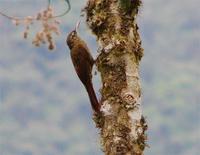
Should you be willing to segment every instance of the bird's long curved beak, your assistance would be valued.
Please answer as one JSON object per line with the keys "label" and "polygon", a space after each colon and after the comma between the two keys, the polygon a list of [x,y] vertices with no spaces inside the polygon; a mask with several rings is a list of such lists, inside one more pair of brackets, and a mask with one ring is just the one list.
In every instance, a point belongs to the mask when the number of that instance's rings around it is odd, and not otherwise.
{"label": "bird's long curved beak", "polygon": [[75,31],[77,32],[78,29],[80,25],[81,20],[79,19],[76,24]]}

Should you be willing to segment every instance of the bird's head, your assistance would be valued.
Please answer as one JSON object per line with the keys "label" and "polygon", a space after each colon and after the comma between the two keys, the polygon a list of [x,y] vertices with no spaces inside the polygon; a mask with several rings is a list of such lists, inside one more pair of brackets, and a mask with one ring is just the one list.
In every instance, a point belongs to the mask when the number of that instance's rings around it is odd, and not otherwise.
{"label": "bird's head", "polygon": [[80,20],[79,20],[76,25],[75,29],[71,32],[69,34],[67,37],[67,41],[66,39],[67,44],[71,50],[74,46],[75,44],[75,42],[78,38],[77,31],[80,24]]}
{"label": "bird's head", "polygon": [[72,33],[71,31],[67,37],[67,41],[66,39],[67,44],[71,50],[74,46],[74,41],[75,43],[77,36],[78,38],[76,30],[73,30]]}

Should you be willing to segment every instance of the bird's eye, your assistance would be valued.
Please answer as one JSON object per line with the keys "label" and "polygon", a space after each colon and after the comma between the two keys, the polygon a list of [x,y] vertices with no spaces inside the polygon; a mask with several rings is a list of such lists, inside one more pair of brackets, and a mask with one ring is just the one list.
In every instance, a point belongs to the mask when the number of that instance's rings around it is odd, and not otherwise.
{"label": "bird's eye", "polygon": [[76,32],[73,31],[71,35],[73,37],[74,37]]}

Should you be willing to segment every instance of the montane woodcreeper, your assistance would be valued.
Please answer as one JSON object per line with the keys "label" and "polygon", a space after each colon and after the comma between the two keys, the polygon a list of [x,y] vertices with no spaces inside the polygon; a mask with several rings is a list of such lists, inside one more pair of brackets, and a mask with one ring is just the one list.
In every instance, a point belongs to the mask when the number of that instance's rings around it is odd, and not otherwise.
{"label": "montane woodcreeper", "polygon": [[93,87],[92,80],[92,68],[95,62],[91,54],[90,53],[89,49],[84,41],[78,36],[77,32],[77,28],[79,24],[79,22],[76,26],[76,29],[74,30],[70,33],[69,34],[67,38],[67,44],[70,50],[70,53],[73,64],[76,72],[79,78],[85,87],[88,93],[89,98],[91,103],[91,105],[94,111],[98,113],[100,112],[100,105],[98,101]]}

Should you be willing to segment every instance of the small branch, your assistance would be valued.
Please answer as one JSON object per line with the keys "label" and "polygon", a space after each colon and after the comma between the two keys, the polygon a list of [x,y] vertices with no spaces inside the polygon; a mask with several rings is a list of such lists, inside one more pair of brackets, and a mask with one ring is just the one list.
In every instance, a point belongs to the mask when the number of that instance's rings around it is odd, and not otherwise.
{"label": "small branch", "polygon": [[[21,17],[11,16],[7,14],[0,11],[0,15],[1,15],[11,20],[20,20],[18,21],[23,20],[24,20],[28,17],[27,16],[25,17]],[[67,8],[65,12],[61,13],[62,14],[52,16],[51,18],[56,18],[61,17],[67,14],[71,9],[71,5],[69,1],[70,0],[65,0],[66,4],[67,4]],[[51,4],[51,0],[48,0],[47,9],[50,8]],[[36,18],[33,20],[38,20]]]}
{"label": "small branch", "polygon": [[[58,15],[53,16],[52,18],[55,18],[62,17],[68,13],[71,9],[71,5],[69,1],[70,0],[63,0],[66,2],[67,6],[67,10],[64,12]],[[49,7],[51,3],[51,0],[47,0],[49,1]]]}
{"label": "small branch", "polygon": [[13,22],[16,26],[20,24],[25,25],[26,28],[24,32],[24,36],[22,36],[26,39],[28,38],[30,29],[32,24],[37,21],[38,22],[40,22],[42,26],[42,30],[41,30],[38,32],[36,34],[33,40],[32,39],[32,44],[38,47],[42,44],[48,43],[48,49],[51,50],[55,49],[55,46],[53,38],[53,34],[59,35],[60,34],[59,27],[60,22],[57,20],[56,19],[56,18],[61,17],[65,15],[69,12],[71,8],[69,0],[65,0],[67,6],[67,10],[64,13],[57,15],[54,14],[54,11],[51,6],[51,0],[48,0],[47,8],[33,16],[20,17],[10,16],[2,12],[0,12],[0,16],[1,15],[7,18]]}

